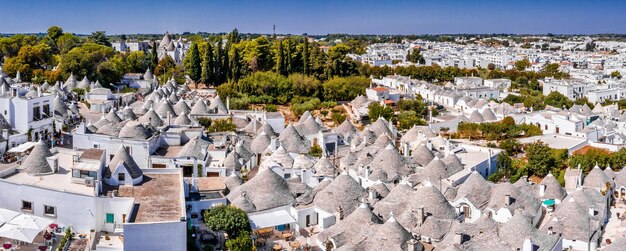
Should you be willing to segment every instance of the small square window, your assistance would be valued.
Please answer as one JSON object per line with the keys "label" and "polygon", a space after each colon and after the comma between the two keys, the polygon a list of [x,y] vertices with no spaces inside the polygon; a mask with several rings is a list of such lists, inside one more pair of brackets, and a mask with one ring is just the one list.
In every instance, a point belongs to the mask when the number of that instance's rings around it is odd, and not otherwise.
{"label": "small square window", "polygon": [[119,173],[118,176],[118,181],[121,181],[119,182],[125,181],[125,173]]}
{"label": "small square window", "polygon": [[106,223],[114,223],[114,214],[110,213],[107,213],[106,216]]}
{"label": "small square window", "polygon": [[26,211],[31,212],[33,211],[32,204],[32,202],[28,201],[22,201],[22,208],[21,206],[22,211]]}
{"label": "small square window", "polygon": [[50,217],[56,217],[56,207],[52,206],[44,205],[44,215]]}

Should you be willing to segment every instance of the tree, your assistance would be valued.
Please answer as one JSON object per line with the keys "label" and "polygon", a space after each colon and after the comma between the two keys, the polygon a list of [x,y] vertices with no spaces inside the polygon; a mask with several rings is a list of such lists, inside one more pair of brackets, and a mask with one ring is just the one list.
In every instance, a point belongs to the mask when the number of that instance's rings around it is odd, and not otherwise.
{"label": "tree", "polygon": [[76,36],[70,33],[65,33],[59,37],[56,43],[57,43],[57,47],[58,51],[61,55],[65,54],[75,47],[80,45],[80,39]]}
{"label": "tree", "polygon": [[109,41],[107,36],[106,35],[105,31],[95,31],[97,32],[92,32],[92,34],[88,39],[89,41],[97,44],[102,45],[109,47],[111,46],[111,43]]}
{"label": "tree", "polygon": [[420,49],[416,48],[413,48],[412,50],[408,52],[407,57],[407,61],[414,63],[423,64],[425,64],[425,60],[423,56],[424,55],[421,55]]}
{"label": "tree", "polygon": [[232,60],[230,60],[230,80],[237,83],[243,74],[242,69],[242,64],[240,55],[239,50],[237,46],[236,46],[234,47],[233,48],[233,53]]}
{"label": "tree", "polygon": [[210,126],[206,129],[209,133],[214,132],[229,132],[227,131],[235,132],[237,127],[236,126],[232,121],[232,117],[227,119],[216,119],[212,121]]}
{"label": "tree", "polygon": [[202,82],[206,84],[206,85],[213,84],[215,79],[214,72],[214,64],[213,49],[210,42],[209,42],[205,51],[202,64],[202,77],[201,75]]}
{"label": "tree", "polygon": [[63,29],[60,27],[56,26],[52,26],[48,28],[47,32],[47,36],[51,39],[56,42],[63,33]]}
{"label": "tree", "polygon": [[287,74],[285,63],[284,52],[282,40],[277,40],[278,46],[278,52],[276,55],[276,60],[275,58],[276,64],[276,71],[278,74],[285,75]]}
{"label": "tree", "polygon": [[202,72],[201,65],[201,61],[198,49],[198,47],[197,43],[193,43],[190,48],[189,53],[187,56],[190,57],[189,64],[187,69],[189,77],[195,82],[196,87],[197,89],[197,83],[200,81]]}
{"label": "tree", "polygon": [[505,140],[499,142],[499,148],[504,149],[507,155],[513,156],[521,152],[521,145],[519,141],[515,139],[505,139]]}
{"label": "tree", "polygon": [[155,70],[159,62],[158,57],[157,50],[157,46],[156,42],[153,42],[152,45],[150,56],[151,67],[156,75],[156,71]]}
{"label": "tree", "polygon": [[488,70],[492,71],[496,69],[496,65],[492,63],[489,63],[487,67]]}
{"label": "tree", "polygon": [[240,235],[248,234],[251,230],[251,226],[247,216],[246,212],[240,209],[230,205],[220,205],[205,211],[204,216],[205,223],[208,228],[214,231],[223,231],[227,233],[230,238],[235,238]]}
{"label": "tree", "polygon": [[398,114],[398,125],[399,129],[403,130],[407,130],[411,128],[416,125],[427,125],[426,121],[418,116],[415,111],[410,110],[412,111],[403,111]]}
{"label": "tree", "polygon": [[232,251],[252,251],[256,250],[256,247],[254,247],[250,232],[248,231],[243,231],[243,232],[234,238],[229,238],[225,243],[227,250]]}
{"label": "tree", "polygon": [[79,76],[86,76],[90,79],[96,79],[96,73],[99,65],[109,59],[115,54],[112,48],[98,44],[92,43],[86,43],[74,48],[62,57],[59,68],[62,70],[66,78],[72,73]]}
{"label": "tree", "polygon": [[351,100],[355,98],[359,95],[365,95],[365,89],[369,86],[370,82],[369,78],[363,77],[335,77],[323,83],[323,92],[324,101],[342,101]]}
{"label": "tree", "polygon": [[548,105],[559,108],[570,108],[573,104],[573,102],[559,92],[551,92],[545,99],[544,101],[546,105]]}
{"label": "tree", "polygon": [[552,154],[552,149],[546,144],[540,141],[535,142],[527,144],[524,147],[528,161],[526,165],[527,169],[534,174],[538,176],[543,177],[549,173],[553,168],[557,167],[557,161]]}
{"label": "tree", "polygon": [[390,120],[394,119],[395,114],[392,108],[387,106],[384,106],[379,103],[375,102],[372,102],[368,107],[368,115],[371,121],[374,121],[381,117],[385,118],[386,120]]}
{"label": "tree", "polygon": [[515,66],[517,70],[522,71],[526,70],[530,65],[530,63],[528,59],[523,59],[515,62]]}
{"label": "tree", "polygon": [[226,70],[222,68],[222,61],[223,55],[222,55],[224,52],[222,47],[223,47],[222,39],[219,39],[217,44],[215,48],[214,57],[214,69],[213,71],[215,75],[214,82],[214,84],[220,84],[224,82],[224,70]]}
{"label": "tree", "polygon": [[304,42],[302,54],[303,68],[303,74],[308,75],[309,75],[309,47],[308,38],[306,34],[304,34]]}
{"label": "tree", "polygon": [[622,77],[621,73],[618,71],[613,71],[612,73],[611,71],[610,77],[613,78],[621,79]]}

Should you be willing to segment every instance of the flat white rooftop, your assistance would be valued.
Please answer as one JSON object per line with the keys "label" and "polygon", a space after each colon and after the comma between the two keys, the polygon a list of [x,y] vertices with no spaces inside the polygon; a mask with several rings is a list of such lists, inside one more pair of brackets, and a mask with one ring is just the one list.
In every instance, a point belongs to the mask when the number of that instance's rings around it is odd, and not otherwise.
{"label": "flat white rooftop", "polygon": [[546,144],[550,147],[556,149],[566,149],[571,152],[586,145],[586,139],[558,134],[547,134],[545,135],[541,135],[522,139],[518,140],[523,144],[530,143],[537,141],[541,141]]}
{"label": "flat white rooftop", "polygon": [[72,176],[71,171],[73,156],[67,153],[57,153],[52,156],[57,157],[59,162],[59,169],[56,173],[47,175],[35,176],[30,175],[24,172],[17,172],[1,178],[2,180],[13,183],[38,187],[53,190],[73,193],[92,196],[95,196],[94,187],[88,187],[83,184],[72,183]]}

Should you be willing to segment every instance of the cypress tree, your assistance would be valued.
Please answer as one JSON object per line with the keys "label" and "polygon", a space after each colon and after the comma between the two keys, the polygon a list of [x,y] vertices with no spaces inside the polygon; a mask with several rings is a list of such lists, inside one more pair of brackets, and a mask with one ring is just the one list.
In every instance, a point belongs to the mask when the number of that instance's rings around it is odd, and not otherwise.
{"label": "cypress tree", "polygon": [[285,45],[286,49],[285,62],[285,70],[286,74],[284,75],[287,75],[291,73],[293,69],[292,68],[292,46],[291,40],[287,39],[286,38]]}
{"label": "cypress tree", "polygon": [[305,75],[309,75],[309,47],[307,35],[305,33],[304,38],[304,42],[302,55],[303,67],[303,72]]}
{"label": "cypress tree", "polygon": [[205,51],[203,60],[202,65],[202,82],[206,84],[206,85],[213,84],[214,82],[214,63],[213,48],[210,41],[207,44],[207,48]]}
{"label": "cypress tree", "polygon": [[284,51],[282,43],[282,41],[278,40],[278,51],[276,61],[276,72],[279,74],[286,75],[285,72],[285,66]]}
{"label": "cypress tree", "polygon": [[223,74],[221,64],[223,50],[222,45],[222,41],[221,38],[218,42],[217,46],[215,47],[214,60],[213,59],[214,64],[214,68],[213,73],[214,71],[214,77],[213,81],[216,83],[223,83]]}
{"label": "cypress tree", "polygon": [[231,75],[230,72],[230,60],[229,56],[230,48],[231,48],[229,44],[227,43],[221,55],[221,64],[223,81],[226,82],[224,81],[230,80]]}
{"label": "cypress tree", "polygon": [[236,46],[234,47],[233,48],[233,57],[232,57],[230,70],[231,74],[230,80],[234,82],[235,83],[237,83],[240,78],[242,73],[241,70],[242,69],[240,55],[239,50]]}
{"label": "cypress tree", "polygon": [[191,79],[195,82],[196,82],[196,89],[197,87],[197,82],[199,82],[200,81],[202,72],[201,67],[201,61],[199,53],[198,46],[196,43],[193,43],[190,49],[189,58],[190,56],[190,63],[188,71],[188,73]]}
{"label": "cypress tree", "polygon": [[[158,64],[157,46],[156,42],[153,42],[152,45],[151,53],[150,57],[151,63],[151,67],[153,70],[153,72],[156,68]],[[156,76],[156,71],[155,74]]]}

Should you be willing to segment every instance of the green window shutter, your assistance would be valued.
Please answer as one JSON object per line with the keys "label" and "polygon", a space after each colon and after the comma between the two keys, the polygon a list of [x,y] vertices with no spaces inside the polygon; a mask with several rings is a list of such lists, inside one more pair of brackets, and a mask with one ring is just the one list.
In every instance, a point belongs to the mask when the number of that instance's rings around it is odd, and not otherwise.
{"label": "green window shutter", "polygon": [[114,214],[111,214],[107,213],[106,216],[106,223],[114,223]]}

